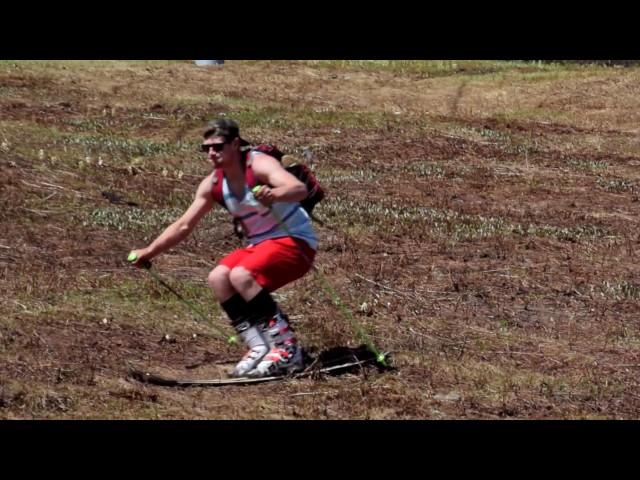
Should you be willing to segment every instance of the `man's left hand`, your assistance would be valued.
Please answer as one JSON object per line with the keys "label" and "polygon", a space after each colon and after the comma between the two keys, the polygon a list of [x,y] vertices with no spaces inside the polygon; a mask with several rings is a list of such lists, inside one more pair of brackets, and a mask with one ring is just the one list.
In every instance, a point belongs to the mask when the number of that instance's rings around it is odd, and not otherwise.
{"label": "man's left hand", "polygon": [[271,188],[263,184],[260,189],[253,193],[254,197],[261,203],[266,206],[269,207],[275,202],[275,197]]}

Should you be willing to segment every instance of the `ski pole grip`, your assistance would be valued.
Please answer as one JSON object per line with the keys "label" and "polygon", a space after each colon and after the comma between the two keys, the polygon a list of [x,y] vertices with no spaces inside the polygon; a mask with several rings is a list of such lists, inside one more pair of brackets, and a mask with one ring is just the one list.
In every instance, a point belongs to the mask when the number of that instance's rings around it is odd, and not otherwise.
{"label": "ski pole grip", "polygon": [[[272,206],[267,206],[263,204],[256,199],[254,198],[255,203],[256,201],[256,206],[260,206],[266,208],[271,211],[273,211],[272,208]],[[263,185],[256,185],[251,189],[251,193],[254,194],[258,192]]]}
{"label": "ski pole grip", "polygon": [[[148,260],[142,260],[144,261],[140,262],[140,266],[145,269],[150,269],[152,265],[150,261]],[[127,260],[131,263],[135,262],[136,261],[138,257],[136,256],[138,255],[133,252],[131,252],[127,258]]]}
{"label": "ski pole grip", "polygon": [[[258,192],[263,185],[256,185],[251,189],[251,193],[254,194]],[[273,212],[273,205],[269,206],[265,206],[267,208]],[[262,204],[260,203],[263,206]]]}

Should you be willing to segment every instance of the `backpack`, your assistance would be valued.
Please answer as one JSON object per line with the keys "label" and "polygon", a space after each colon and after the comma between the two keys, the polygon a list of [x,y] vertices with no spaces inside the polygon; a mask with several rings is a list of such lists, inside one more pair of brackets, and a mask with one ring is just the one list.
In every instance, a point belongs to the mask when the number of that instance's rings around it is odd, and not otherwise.
{"label": "backpack", "polygon": [[[326,193],[317,180],[309,168],[303,164],[296,163],[283,167],[306,186],[307,190],[307,197],[299,202],[312,219],[312,212],[316,205],[325,198]],[[247,162],[252,151],[257,151],[273,157],[281,163],[285,154],[274,145],[270,144],[260,144],[244,153],[245,171],[245,180],[250,190],[257,184],[251,166],[251,162]],[[213,181],[212,196],[217,203],[226,208],[226,205],[223,199],[222,186],[223,172],[221,168],[217,168],[213,176]],[[235,232],[238,236],[242,237],[242,231],[238,220],[234,219]]]}

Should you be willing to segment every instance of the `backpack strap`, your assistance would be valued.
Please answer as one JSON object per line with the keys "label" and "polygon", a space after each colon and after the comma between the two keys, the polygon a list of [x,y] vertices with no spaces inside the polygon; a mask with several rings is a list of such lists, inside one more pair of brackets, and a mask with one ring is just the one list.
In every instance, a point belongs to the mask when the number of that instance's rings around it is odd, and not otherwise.
{"label": "backpack strap", "polygon": [[246,183],[250,190],[256,185],[256,181],[254,173],[252,167],[252,160],[253,162],[252,153],[253,149],[246,152],[245,161],[245,179]]}
{"label": "backpack strap", "polygon": [[213,199],[220,205],[226,209],[227,208],[223,198],[223,187],[224,173],[222,168],[215,168],[212,178],[212,191],[211,191]]}

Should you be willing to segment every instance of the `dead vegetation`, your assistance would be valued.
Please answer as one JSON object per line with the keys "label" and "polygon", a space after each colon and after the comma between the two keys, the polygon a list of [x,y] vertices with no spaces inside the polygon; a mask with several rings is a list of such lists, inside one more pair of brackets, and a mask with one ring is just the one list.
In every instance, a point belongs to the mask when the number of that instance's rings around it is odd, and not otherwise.
{"label": "dead vegetation", "polygon": [[[638,68],[487,62],[371,64],[360,62],[227,62],[222,68],[199,68],[188,62],[0,62],[0,389],[0,418],[603,418],[637,418],[640,408],[638,388],[640,271],[637,267],[639,202]],[[203,121],[222,114],[239,120],[248,139],[273,141],[297,155],[307,147],[316,154],[315,171],[331,195],[317,210],[321,243],[317,264],[379,348],[393,352],[397,370],[236,388],[175,390],[139,384],[126,378],[127,361],[162,371],[199,376],[241,355],[241,350],[227,345],[149,277],[125,264],[126,253],[153,238],[187,206],[207,167],[196,150]],[[183,245],[157,260],[156,271],[208,312],[213,323],[228,328],[204,281],[221,255],[238,245],[223,211],[215,211]],[[359,344],[351,326],[324,292],[318,278],[310,275],[277,293],[279,301],[292,316],[302,341],[316,350]]]}

